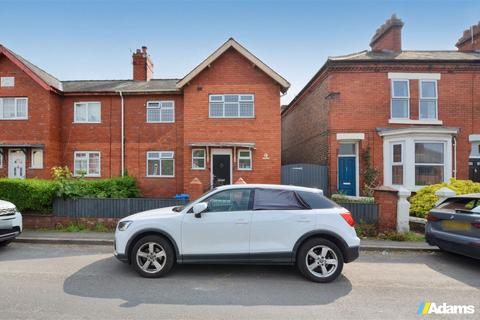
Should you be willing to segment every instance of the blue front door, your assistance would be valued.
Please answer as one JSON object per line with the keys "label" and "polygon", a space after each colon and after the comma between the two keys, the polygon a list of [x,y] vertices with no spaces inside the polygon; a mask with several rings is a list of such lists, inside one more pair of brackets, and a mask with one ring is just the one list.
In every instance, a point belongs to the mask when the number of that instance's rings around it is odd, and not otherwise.
{"label": "blue front door", "polygon": [[344,194],[354,196],[356,195],[356,157],[352,156],[343,156],[338,158],[338,190]]}

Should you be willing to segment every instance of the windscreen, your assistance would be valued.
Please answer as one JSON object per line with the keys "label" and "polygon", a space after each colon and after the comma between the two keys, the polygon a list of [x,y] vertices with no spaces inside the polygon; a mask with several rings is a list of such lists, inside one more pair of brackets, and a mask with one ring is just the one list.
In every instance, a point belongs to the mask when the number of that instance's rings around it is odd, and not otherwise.
{"label": "windscreen", "polygon": [[470,211],[477,208],[480,204],[480,199],[472,198],[464,197],[466,198],[451,198],[442,203],[437,207],[443,209],[458,210],[468,210]]}

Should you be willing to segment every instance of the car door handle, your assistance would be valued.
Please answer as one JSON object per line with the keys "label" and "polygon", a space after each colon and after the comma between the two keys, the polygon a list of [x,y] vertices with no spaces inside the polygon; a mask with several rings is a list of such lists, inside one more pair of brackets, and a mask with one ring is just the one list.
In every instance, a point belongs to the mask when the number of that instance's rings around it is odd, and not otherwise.
{"label": "car door handle", "polygon": [[306,223],[310,222],[311,220],[307,218],[303,217],[298,219],[297,218],[297,222]]}
{"label": "car door handle", "polygon": [[245,219],[240,219],[236,220],[235,224],[248,224],[249,222]]}

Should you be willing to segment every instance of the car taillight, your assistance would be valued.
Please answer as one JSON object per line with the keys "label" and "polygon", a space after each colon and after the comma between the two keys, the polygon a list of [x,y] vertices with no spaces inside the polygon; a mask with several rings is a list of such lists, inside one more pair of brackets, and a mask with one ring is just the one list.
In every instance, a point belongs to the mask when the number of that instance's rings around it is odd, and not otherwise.
{"label": "car taillight", "polygon": [[472,226],[476,228],[479,228],[480,230],[480,223],[472,223]]}
{"label": "car taillight", "polygon": [[430,213],[428,213],[427,217],[427,221],[429,221],[433,222],[441,220],[439,218],[434,216]]}
{"label": "car taillight", "polygon": [[353,227],[355,224],[355,222],[350,212],[345,212],[340,214],[343,218],[349,225]]}

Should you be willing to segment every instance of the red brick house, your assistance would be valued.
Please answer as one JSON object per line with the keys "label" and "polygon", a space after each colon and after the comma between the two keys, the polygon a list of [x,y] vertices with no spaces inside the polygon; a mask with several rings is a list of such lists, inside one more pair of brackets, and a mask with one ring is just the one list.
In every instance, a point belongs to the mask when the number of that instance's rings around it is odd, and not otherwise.
{"label": "red brick house", "polygon": [[329,166],[330,193],[341,191],[350,195],[358,195],[363,193],[366,169],[370,166],[378,170],[377,184],[395,187],[403,186],[413,191],[424,185],[447,181],[452,178],[480,180],[480,24],[466,30],[456,44],[458,50],[444,51],[402,51],[401,40],[402,21],[393,16],[375,32],[370,44],[371,50],[330,58],[286,108],[282,111],[282,160],[283,164],[310,163]]}
{"label": "red brick house", "polygon": [[152,62],[144,46],[133,54],[133,80],[60,81],[8,49],[0,45],[0,176],[20,178],[50,178],[50,168],[60,165],[70,167],[75,174],[93,178],[104,178],[118,176],[126,173],[137,178],[144,195],[169,197],[181,192],[188,192],[190,181],[197,177],[206,189],[213,185],[234,183],[240,177],[249,182],[279,183],[281,159],[280,124],[280,93],[289,89],[288,82],[233,39],[229,39],[209,57],[182,79],[154,79]]}

